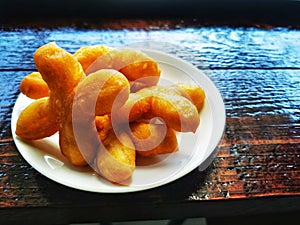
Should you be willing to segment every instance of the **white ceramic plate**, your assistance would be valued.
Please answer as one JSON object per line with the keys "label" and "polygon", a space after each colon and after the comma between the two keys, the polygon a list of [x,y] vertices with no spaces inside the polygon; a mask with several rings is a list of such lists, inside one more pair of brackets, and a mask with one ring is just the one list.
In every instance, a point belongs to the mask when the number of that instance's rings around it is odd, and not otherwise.
{"label": "white ceramic plate", "polygon": [[125,186],[116,185],[109,182],[91,169],[72,166],[61,154],[58,143],[58,133],[52,136],[38,141],[26,142],[20,139],[15,135],[16,123],[19,114],[32,100],[21,94],[18,98],[13,109],[11,125],[14,141],[19,151],[26,161],[42,174],[51,179],[57,182],[70,187],[86,191],[108,193],[119,193],[140,191],[160,186],[173,181],[185,175],[198,167],[201,171],[206,165],[208,160],[212,155],[222,136],[225,124],[225,110],[222,98],[218,90],[213,83],[204,73],[185,61],[168,54],[157,51],[143,49],[143,51],[158,62],[162,71],[160,85],[167,85],[178,82],[187,83],[194,83],[202,86],[206,92],[206,98],[204,107],[200,114],[201,122],[195,134],[193,133],[178,133],[179,151],[170,155],[146,159],[140,159],[129,184]]}

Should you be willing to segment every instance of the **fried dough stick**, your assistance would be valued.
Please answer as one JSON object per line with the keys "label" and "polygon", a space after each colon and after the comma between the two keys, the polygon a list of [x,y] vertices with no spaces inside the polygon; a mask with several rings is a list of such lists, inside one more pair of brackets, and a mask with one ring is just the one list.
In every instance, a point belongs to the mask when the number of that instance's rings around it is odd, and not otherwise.
{"label": "fried dough stick", "polygon": [[[37,49],[34,55],[35,63],[43,79],[47,84],[50,90],[50,96],[38,101],[34,102],[22,111],[17,121],[16,134],[22,138],[29,140],[40,139],[51,135],[54,132],[42,132],[45,130],[54,130],[54,127],[58,128],[57,123],[60,123],[60,115],[62,111],[62,107],[66,105],[64,101],[77,85],[85,76],[81,66],[73,56],[59,47],[53,42],[51,42]],[[50,122],[45,124],[39,123],[44,120],[48,120]],[[37,104],[42,101],[43,104]],[[50,123],[55,120],[55,123]]]}
{"label": "fried dough stick", "polygon": [[89,67],[86,71],[87,76],[90,72],[91,73],[100,69],[114,69],[119,71],[126,76],[129,81],[134,85],[134,82],[138,82],[139,84],[134,86],[139,88],[152,86],[157,84],[160,76],[161,71],[157,62],[142,52],[127,48],[128,49],[113,49],[95,60]]}
{"label": "fried dough stick", "polygon": [[205,92],[200,86],[192,84],[185,84],[179,83],[175,85],[173,85],[173,87],[181,92],[181,95],[189,99],[196,107],[199,113],[203,107],[205,100],[206,96]]}
{"label": "fried dough stick", "polygon": [[[47,83],[50,93],[47,104],[49,107],[44,110],[45,115],[53,115],[55,115],[59,125],[59,139],[61,150],[73,164],[84,164],[85,161],[79,151],[77,151],[75,143],[69,139],[68,137],[72,135],[72,120],[67,114],[70,112],[72,104],[71,103],[74,90],[81,79],[84,79],[85,75],[80,64],[78,62],[72,55],[56,45],[53,41],[38,48],[34,54],[34,60],[38,70],[42,76],[43,80]],[[27,118],[22,119],[22,112],[18,120],[19,121],[27,121],[27,123],[33,122],[35,118],[35,113],[34,110],[31,114],[27,114]],[[39,130],[31,130],[32,133],[39,133]],[[43,138],[36,135],[35,139]],[[70,148],[73,154],[68,154]],[[35,110],[41,110],[38,106]],[[17,128],[22,127],[17,124]],[[44,124],[40,123],[41,128]],[[63,140],[68,139],[67,143]],[[45,120],[48,118],[45,116]]]}
{"label": "fried dough stick", "polygon": [[100,57],[104,55],[113,49],[103,45],[94,45],[92,46],[84,46],[78,49],[74,54],[74,56],[79,62],[82,66],[83,70],[86,71],[91,64]]}
{"label": "fried dough stick", "polygon": [[108,115],[98,116],[95,117],[95,124],[97,131],[99,139],[102,141],[106,138],[109,132],[111,131],[112,127],[111,118],[109,113]]}
{"label": "fried dough stick", "polygon": [[[126,78],[120,73],[116,71],[101,71],[103,76],[91,76],[91,78],[87,79],[79,62],[69,53],[59,47],[54,43],[50,43],[41,47],[35,52],[34,57],[36,65],[43,78],[47,83],[50,90],[49,105],[50,105],[49,110],[54,113],[56,112],[59,123],[59,142],[62,153],[69,159],[72,164],[77,165],[86,165],[88,161],[92,159],[95,153],[97,140],[87,138],[84,148],[84,156],[78,147],[76,138],[74,136],[73,129],[73,125],[81,127],[81,121],[74,121],[72,117],[73,103],[74,98],[77,87],[80,81],[85,81],[87,92],[79,92],[84,96],[85,93],[92,90],[93,92],[98,91],[96,94],[96,100],[97,108],[96,113],[109,113],[114,100],[113,97],[117,95],[119,91],[126,87],[127,87],[127,96],[125,91],[124,101],[128,96],[129,92],[129,84]],[[91,84],[102,81],[108,79],[108,83],[103,85],[104,90],[98,94],[99,90],[95,90]],[[76,108],[79,109],[87,101],[78,101]],[[30,117],[23,119],[30,124],[35,116]],[[95,117],[95,110],[92,110],[91,114]],[[97,102],[105,102],[105,106]],[[106,99],[108,94],[110,98]]]}
{"label": "fried dough stick", "polygon": [[139,155],[146,156],[152,156],[160,154],[165,154],[174,152],[178,150],[178,144],[177,140],[176,133],[173,129],[167,127],[163,124],[156,124],[141,122],[135,122],[130,125],[130,136],[134,144],[136,150]]}
{"label": "fried dough stick", "polygon": [[44,81],[40,73],[38,72],[33,72],[25,76],[25,77],[21,82],[20,87],[20,91],[25,95],[30,98],[35,99],[43,98],[48,96],[48,91],[49,91],[47,83]]}
{"label": "fried dough stick", "polygon": [[145,88],[135,93],[131,93],[128,100],[126,102],[121,108],[113,112],[112,116],[114,122],[114,119],[120,123],[132,122],[138,120],[142,118],[149,118],[158,117],[162,119],[167,126],[177,131],[184,132],[195,132],[200,122],[200,119],[198,111],[196,107],[189,98],[188,94],[187,94],[180,89],[172,87],[156,86],[152,86],[154,87]]}
{"label": "fried dough stick", "polygon": [[28,106],[21,112],[17,121],[16,128],[15,132],[20,138],[28,140],[35,140],[40,139],[51,136],[58,131],[58,124],[57,111],[53,107],[53,103],[49,102],[52,100],[48,97],[44,97],[37,100],[32,103]]}
{"label": "fried dough stick", "polygon": [[[102,69],[90,75],[80,82],[74,96],[72,108],[68,115],[72,115],[72,125],[73,137],[76,142],[80,150],[84,150],[84,155],[87,151],[87,158],[89,163],[92,163],[94,155],[89,153],[90,152],[94,153],[100,144],[101,139],[99,139],[96,127],[97,122],[95,118],[104,117],[111,112],[112,104],[123,105],[128,98],[130,90],[130,86],[128,81],[124,75],[115,70],[106,70]],[[115,104],[115,99],[118,95],[118,102]],[[103,127],[106,131],[109,128]],[[110,124],[104,124],[108,126]]]}
{"label": "fried dough stick", "polygon": [[[114,69],[119,71],[125,75],[130,82],[132,91],[136,91],[145,87],[155,85],[157,82],[161,72],[157,63],[152,59],[144,54],[143,53],[128,49],[123,49],[119,50],[110,48],[104,45],[94,45],[92,46],[85,46],[78,49],[74,54],[74,56],[82,66],[83,70],[88,74],[96,71],[100,69]],[[46,82],[43,82],[42,76],[38,72],[34,72],[34,76],[30,74],[23,78],[21,92],[30,98],[36,99],[38,98],[47,96],[48,90]]]}
{"label": "fried dough stick", "polygon": [[[38,72],[32,72],[23,78],[22,82],[21,80],[20,91],[29,98],[36,99],[48,96],[48,93],[49,89],[47,83],[43,80],[42,75]],[[86,46],[82,47],[75,52],[74,56],[82,66],[83,70],[86,70],[89,66],[91,64],[99,57],[111,50],[112,49],[108,47],[103,45],[95,45],[93,46]]]}
{"label": "fried dough stick", "polygon": [[135,167],[135,159],[136,159],[134,146],[131,139],[130,139],[129,135],[123,132],[116,136],[112,129],[103,141],[103,145],[99,149],[96,160],[96,166],[98,170],[105,178],[114,183],[122,184],[126,184],[126,182],[132,175],[134,171]]}
{"label": "fried dough stick", "polygon": [[[143,120],[141,121],[136,121],[130,124],[130,130],[128,130],[121,125],[113,128],[118,130],[118,129],[123,128],[122,132],[126,132],[130,137],[134,145],[136,150],[139,155],[147,156],[151,156],[159,154],[164,154],[171,153],[177,151],[178,144],[177,141],[176,132],[172,129],[167,127],[163,124],[158,124],[152,123],[148,120]],[[101,141],[105,140],[105,139],[111,131],[113,129],[110,115],[106,115],[102,116],[96,116],[95,122],[98,134]]]}
{"label": "fried dough stick", "polygon": [[[70,161],[73,165],[85,165],[93,159],[98,142],[93,135],[86,134],[84,129],[91,129],[93,132],[93,125],[88,121],[74,120],[72,116],[74,113],[74,108],[76,108],[76,112],[82,115],[82,118],[95,118],[95,110],[87,110],[85,106],[92,100],[88,98],[92,95],[97,106],[96,113],[101,114],[106,114],[110,112],[112,103],[114,102],[114,98],[124,87],[128,87],[124,99],[127,99],[129,92],[129,84],[126,78],[120,73],[116,71],[98,71],[98,75],[86,77],[81,66],[75,57],[65,51],[58,49],[59,54],[52,54],[47,57],[45,57],[49,48],[44,46],[45,50],[42,48],[36,52],[35,57],[36,65],[50,89],[55,94],[60,110],[59,120],[60,124],[59,129],[59,139],[61,151]],[[78,132],[86,135],[84,141],[81,140],[83,136],[75,138],[74,134],[75,125]],[[102,84],[105,80],[100,93],[97,85]],[[74,100],[75,92],[80,89],[76,94],[77,100]],[[80,149],[77,143],[79,140],[81,144]],[[58,47],[49,46],[50,49]],[[80,81],[81,86],[77,88]],[[88,115],[84,116],[86,112]]]}
{"label": "fried dough stick", "polygon": [[[166,127],[162,124],[153,124],[148,121],[135,121],[130,124],[130,131],[118,133],[118,137],[122,139],[122,143],[117,139],[116,135],[113,131],[112,123],[110,114],[103,116],[97,116],[95,122],[99,134],[99,138],[103,141],[103,146],[101,147],[96,160],[96,165],[101,174],[109,180],[116,183],[123,183],[132,175],[135,165],[134,161],[135,157],[131,142],[133,143],[136,153],[142,156],[152,156],[160,154],[165,154],[174,152],[178,150],[178,144],[175,130],[171,128]],[[202,108],[205,96],[204,91],[199,87],[195,85],[180,85],[181,89],[177,87],[171,87],[164,91],[172,96],[174,93],[183,95],[186,100],[188,99],[196,105],[196,110]],[[147,114],[150,106],[146,104],[147,101],[137,106],[137,108],[141,107],[139,112]],[[122,128],[122,124],[119,123],[120,127],[116,127],[116,129]]]}

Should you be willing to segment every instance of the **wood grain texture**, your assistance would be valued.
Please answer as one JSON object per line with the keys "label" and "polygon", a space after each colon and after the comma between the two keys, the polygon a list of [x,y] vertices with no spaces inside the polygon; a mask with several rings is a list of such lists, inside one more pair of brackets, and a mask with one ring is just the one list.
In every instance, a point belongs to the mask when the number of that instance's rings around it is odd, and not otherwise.
{"label": "wood grain texture", "polygon": [[[132,20],[122,20],[112,22],[117,29],[108,29],[107,24],[97,26],[86,24],[84,28],[75,26],[52,28],[7,28],[0,30],[0,164],[0,224],[20,224],[25,222],[33,224],[57,224],[77,222],[96,221],[174,218],[200,216],[207,217],[217,217],[229,215],[253,215],[260,213],[299,211],[300,201],[300,78],[300,45],[297,41],[300,37],[300,31],[281,28],[266,30],[257,28],[209,27],[199,27],[196,22],[190,23],[167,20],[162,21]],[[34,71],[33,54],[38,47],[50,41],[55,41],[62,47],[72,53],[83,45],[104,44],[111,46],[131,45],[152,43],[152,47],[174,54],[201,69],[212,79],[223,96],[227,117],[224,135],[216,150],[216,156],[208,167],[199,167],[187,175],[165,186],[142,192],[123,194],[104,194],[84,192],[63,186],[43,176],[28,164],[22,157],[14,144],[10,127],[12,110],[19,93],[19,83],[27,73]],[[22,221],[30,213],[36,213],[36,217],[29,217]],[[51,216],[54,212],[57,216],[56,220]],[[120,212],[115,215],[116,209]]]}
{"label": "wood grain texture", "polygon": [[18,69],[29,70],[34,70],[33,57],[34,51],[40,46],[51,41],[56,41],[58,45],[73,53],[80,47],[87,45],[103,44],[114,47],[128,45],[139,45],[143,42],[153,42],[151,47],[159,49],[163,48],[165,52],[174,53],[180,57],[199,67],[215,69],[225,68],[226,69],[239,69],[256,68],[260,69],[281,68],[300,68],[299,52],[300,48],[298,41],[300,37],[300,32],[297,30],[289,30],[286,28],[271,29],[266,31],[258,28],[201,27],[197,28],[191,27],[187,27],[179,23],[177,28],[173,29],[173,25],[161,24],[148,26],[146,22],[141,21],[142,25],[136,23],[141,29],[133,29],[129,30],[125,29],[115,30],[99,28],[89,29],[70,28],[46,29],[25,29],[5,30],[0,33],[0,50],[2,54],[0,61],[1,69],[10,70]]}

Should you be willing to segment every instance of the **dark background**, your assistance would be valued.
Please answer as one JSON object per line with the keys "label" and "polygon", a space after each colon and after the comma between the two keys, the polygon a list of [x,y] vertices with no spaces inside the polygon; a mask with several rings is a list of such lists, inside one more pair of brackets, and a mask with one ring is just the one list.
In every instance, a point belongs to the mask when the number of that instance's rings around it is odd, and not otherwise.
{"label": "dark background", "polygon": [[152,18],[156,17],[165,18],[194,18],[203,19],[208,23],[228,23],[233,24],[233,22],[240,23],[249,20],[260,22],[273,23],[278,26],[283,25],[298,26],[300,19],[300,1],[294,0],[43,0],[1,0],[0,11],[0,21],[2,24],[7,23],[17,23],[21,21],[42,20],[60,18],[72,19],[77,18],[103,19],[108,18]]}

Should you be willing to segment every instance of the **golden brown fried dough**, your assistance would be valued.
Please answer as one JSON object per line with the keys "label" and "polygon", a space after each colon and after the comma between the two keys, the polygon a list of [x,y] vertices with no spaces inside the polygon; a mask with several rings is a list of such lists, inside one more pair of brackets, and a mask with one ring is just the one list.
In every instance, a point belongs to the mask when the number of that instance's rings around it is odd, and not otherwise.
{"label": "golden brown fried dough", "polygon": [[[123,74],[115,70],[105,70],[103,69],[91,74],[80,82],[78,86],[74,97],[71,111],[68,112],[72,117],[73,128],[74,136],[81,151],[84,155],[87,154],[88,162],[91,162],[93,157],[94,157],[92,153],[96,150],[100,142],[97,132],[95,120],[96,115],[103,116],[109,114],[117,96],[118,96],[118,100],[116,104],[123,104],[128,99],[130,86],[129,82]],[[104,128],[103,132],[104,132],[109,128]]]}
{"label": "golden brown fried dough", "polygon": [[[95,109],[88,112],[91,119],[87,121],[79,119],[73,120],[74,107],[82,113],[83,119],[86,112],[84,107],[86,103],[90,103],[91,99],[95,95],[96,112],[100,115],[109,114],[116,95],[119,95],[119,102],[124,102],[128,98],[130,85],[125,76],[118,72],[113,70],[107,70],[97,71],[95,76],[86,77],[80,64],[75,57],[52,42],[41,47],[34,53],[34,59],[38,70],[50,89],[50,97],[44,100],[43,105],[35,103],[27,109],[19,119],[20,121],[17,125],[17,133],[21,135],[24,134],[20,130],[26,131],[22,125],[24,116],[33,115],[35,111],[42,115],[44,120],[55,121],[55,128],[47,130],[52,134],[52,130],[57,129],[57,120],[59,123],[59,142],[62,153],[75,165],[85,165],[92,160],[99,143],[98,137],[95,139],[93,135],[85,137],[85,142],[80,141],[80,149],[77,142],[80,138],[74,136],[74,126],[77,128],[77,132],[86,135],[83,129],[88,129],[97,133],[94,122],[95,114]],[[44,132],[37,133],[32,131],[29,139],[36,139],[43,138]],[[78,84],[83,81],[77,98],[76,104],[74,104],[74,99]],[[117,93],[125,88],[124,95]],[[30,117],[26,122],[34,124]],[[32,116],[33,120],[37,116]],[[48,118],[50,114],[52,117]]]}
{"label": "golden brown fried dough", "polygon": [[105,54],[111,50],[112,49],[104,45],[94,45],[92,46],[86,46],[82,47],[75,52],[74,55],[82,66],[82,67],[85,72],[91,64],[100,57]]}
{"label": "golden brown fried dough", "polygon": [[60,96],[59,101],[64,97],[71,93],[78,84],[85,76],[84,72],[80,64],[75,57],[63,49],[57,46],[55,42],[51,42],[38,48],[34,54],[34,59],[37,69],[41,73],[42,77],[48,85],[50,91],[54,91],[56,94]]}
{"label": "golden brown fried dough", "polygon": [[[161,72],[159,67],[156,61],[149,57],[145,54],[141,52],[135,51],[131,49],[125,49],[123,50],[119,50],[118,54],[116,54],[116,61],[122,65],[122,67],[118,70],[122,73],[131,81],[135,81],[140,79],[143,78],[151,77],[153,78],[148,80],[146,79],[145,78],[146,83],[149,82],[147,86],[151,86],[157,84]],[[141,82],[143,82],[142,79]]]}
{"label": "golden brown fried dough", "polygon": [[[112,108],[113,104],[116,104],[116,107],[123,105],[129,96],[130,90],[130,85],[128,81],[125,76],[121,73],[115,70],[109,69],[102,69],[86,77],[80,84],[77,91],[80,93],[77,94],[78,98],[83,105],[87,104],[96,103],[95,108],[95,115],[100,116],[105,115],[110,113]],[[99,98],[95,98],[96,95]],[[81,110],[84,112],[84,108]],[[86,108],[87,106],[83,106]]]}
{"label": "golden brown fried dough", "polygon": [[[44,81],[40,73],[38,72],[34,72],[29,74],[22,80],[20,87],[21,92],[27,96],[28,97],[34,99],[36,99],[48,96],[48,91],[49,91],[47,83]],[[78,60],[84,70],[86,70],[97,58],[106,53],[111,49],[103,45],[96,45],[94,46],[86,46],[82,47],[79,49],[74,53],[74,57]]]}
{"label": "golden brown fried dough", "polygon": [[[74,57],[78,60],[82,67],[88,74],[96,71],[100,69],[114,69],[119,71],[125,75],[131,84],[131,91],[135,92],[145,87],[155,85],[158,81],[161,72],[157,62],[144,54],[130,49],[123,49],[119,50],[110,48],[104,45],[96,45],[92,46],[83,46],[74,53]],[[28,75],[23,79],[27,81],[22,84],[22,92],[29,97],[36,99],[42,97],[48,96],[48,89],[47,84],[43,80],[39,72],[34,72],[34,75]],[[39,81],[38,78],[41,78]]]}
{"label": "golden brown fried dough", "polygon": [[131,137],[138,154],[144,156],[153,156],[159,154],[165,154],[174,152],[178,150],[178,144],[177,140],[176,133],[173,129],[165,127],[165,124],[155,124],[140,122],[135,122],[130,125],[131,131]]}
{"label": "golden brown fried dough", "polygon": [[[86,77],[80,64],[74,56],[52,43],[50,43],[38,49],[34,55],[36,65],[43,78],[47,83],[56,100],[56,105],[59,110],[59,139],[61,151],[70,161],[73,165],[84,165],[93,159],[99,141],[94,137],[93,132],[97,132],[95,128],[94,120],[95,116],[95,110],[89,110],[88,108],[93,102],[96,106],[96,113],[102,115],[110,113],[111,107],[114,101],[114,97],[118,95],[120,90],[127,89],[118,101],[124,101],[128,98],[129,90],[129,83],[125,77],[117,71],[113,70],[104,70],[98,71],[88,77]],[[74,131],[84,136],[81,137],[75,134]],[[74,119],[74,112],[79,115]],[[85,136],[86,141],[80,140]]]}
{"label": "golden brown fried dough", "polygon": [[135,93],[131,93],[125,105],[120,108],[121,109],[114,113],[112,119],[116,118],[115,119],[121,123],[132,122],[137,120],[141,118],[145,118],[159,117],[165,122],[167,126],[177,131],[186,132],[195,132],[200,122],[200,118],[197,109],[191,101],[181,95],[180,91],[174,91],[172,87],[154,86],[153,87],[145,88]]}
{"label": "golden brown fried dough", "polygon": [[[37,100],[28,106],[20,115],[17,122],[16,134],[22,138],[29,140],[39,139],[50,136],[59,130],[59,143],[62,154],[74,165],[82,166],[95,163],[96,168],[105,178],[114,183],[126,184],[132,175],[135,168],[136,153],[143,156],[171,153],[179,149],[175,131],[188,132],[195,132],[200,122],[199,113],[203,106],[205,99],[205,93],[203,89],[196,85],[177,84],[169,87],[155,86],[160,76],[159,64],[143,53],[129,49],[111,49],[103,45],[82,47],[72,55],[52,42],[38,48],[34,55],[34,60],[39,72],[35,72],[25,77],[21,84],[20,90],[26,95]],[[160,118],[153,123],[151,119],[156,117]]]}
{"label": "golden brown fried dough", "polygon": [[[59,128],[59,142],[62,153],[69,159],[72,164],[77,165],[86,165],[87,162],[78,148],[73,132],[72,115],[73,98],[75,93],[75,89],[80,81],[86,77],[81,66],[75,57],[63,49],[58,46],[53,42],[52,42],[38,48],[34,54],[34,60],[37,68],[46,82],[51,92],[50,99],[55,98],[54,104],[52,104],[52,110],[58,110]],[[89,151],[88,155],[92,155],[93,153]]]}
{"label": "golden brown fried dough", "polygon": [[35,99],[37,99],[48,96],[48,91],[49,91],[47,83],[45,82],[39,72],[33,72],[24,77],[24,78],[21,82],[20,87],[20,91],[25,95],[30,98]]}
{"label": "golden brown fried dough", "polygon": [[17,121],[16,130],[16,134],[23,139],[30,140],[34,140],[43,138],[48,137],[52,135],[58,131],[58,126],[56,114],[52,112],[50,104],[49,97],[45,97],[37,100],[32,103],[23,110],[20,114]]}
{"label": "golden brown fried dough", "polygon": [[126,184],[126,180],[128,180],[132,175],[134,171],[135,167],[135,151],[134,146],[129,136],[125,133],[120,133],[120,135],[116,136],[112,130],[106,138],[105,138],[96,158],[96,166],[99,171],[105,178],[114,183],[122,184]]}
{"label": "golden brown fried dough", "polygon": [[204,104],[205,98],[206,97],[205,92],[200,86],[191,84],[185,84],[179,83],[173,86],[176,88],[178,87],[181,91],[183,96],[187,95],[186,97],[195,105],[198,111],[199,112],[200,112]]}
{"label": "golden brown fried dough", "polygon": [[112,126],[110,114],[109,115],[97,116],[96,115],[95,122],[96,127],[98,134],[98,136],[102,142],[105,139],[112,128]]}
{"label": "golden brown fried dough", "polygon": [[135,85],[135,92],[137,87],[148,87],[157,84],[161,72],[157,62],[143,53],[132,49],[113,49],[108,52],[100,57],[90,65],[86,72],[88,74],[92,73],[100,69],[114,69],[119,71],[124,74],[127,78],[132,83],[136,81],[143,84]]}

